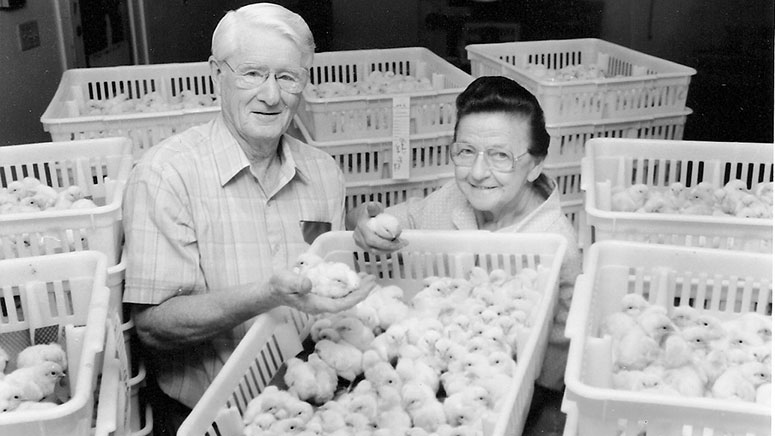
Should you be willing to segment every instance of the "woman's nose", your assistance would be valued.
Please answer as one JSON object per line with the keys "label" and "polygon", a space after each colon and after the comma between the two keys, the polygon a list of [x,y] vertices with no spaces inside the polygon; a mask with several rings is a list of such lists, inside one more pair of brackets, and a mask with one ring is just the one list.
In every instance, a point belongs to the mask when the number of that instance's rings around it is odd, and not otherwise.
{"label": "woman's nose", "polygon": [[477,154],[471,167],[471,176],[476,180],[481,180],[485,178],[489,175],[490,169],[483,152]]}

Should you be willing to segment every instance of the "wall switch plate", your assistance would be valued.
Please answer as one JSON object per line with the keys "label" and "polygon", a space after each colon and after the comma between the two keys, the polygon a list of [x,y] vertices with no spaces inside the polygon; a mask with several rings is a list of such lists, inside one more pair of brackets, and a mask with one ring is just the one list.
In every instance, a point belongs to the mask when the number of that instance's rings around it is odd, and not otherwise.
{"label": "wall switch plate", "polygon": [[25,6],[26,0],[0,0],[0,9],[17,9],[21,8]]}
{"label": "wall switch plate", "polygon": [[40,37],[38,27],[38,22],[35,20],[24,22],[18,25],[18,30],[21,50],[24,51],[40,46]]}

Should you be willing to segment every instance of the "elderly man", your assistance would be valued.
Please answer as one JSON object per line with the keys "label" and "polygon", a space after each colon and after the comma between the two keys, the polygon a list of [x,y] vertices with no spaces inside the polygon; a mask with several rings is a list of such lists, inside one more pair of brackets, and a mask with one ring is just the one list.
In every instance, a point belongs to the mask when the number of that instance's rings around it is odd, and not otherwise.
{"label": "elderly man", "polygon": [[311,313],[345,310],[365,297],[374,285],[373,278],[366,278],[358,291],[336,300],[310,294],[311,283],[289,270],[299,254],[307,250],[311,235],[323,228],[342,229],[344,216],[344,178],[333,158],[285,134],[298,107],[312,61],[314,44],[310,29],[301,17],[276,4],[258,3],[228,12],[216,27],[212,38],[211,75],[222,106],[220,117],[169,138],[148,151],[136,165],[127,184],[124,220],[127,264],[124,302],[130,305],[138,336],[147,352],[148,363],[162,393],[155,414],[178,415],[154,421],[173,421],[173,431],[196,403],[243,336],[252,317],[284,304]]}

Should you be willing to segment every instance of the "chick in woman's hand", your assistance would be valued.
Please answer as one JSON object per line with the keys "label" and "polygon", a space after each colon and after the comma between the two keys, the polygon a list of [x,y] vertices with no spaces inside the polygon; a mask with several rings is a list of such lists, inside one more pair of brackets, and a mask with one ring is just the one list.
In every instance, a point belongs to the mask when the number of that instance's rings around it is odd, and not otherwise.
{"label": "chick in woman's hand", "polygon": [[382,238],[388,240],[395,240],[400,236],[402,229],[399,221],[395,216],[385,213],[381,213],[371,218],[367,221],[367,227],[376,234]]}

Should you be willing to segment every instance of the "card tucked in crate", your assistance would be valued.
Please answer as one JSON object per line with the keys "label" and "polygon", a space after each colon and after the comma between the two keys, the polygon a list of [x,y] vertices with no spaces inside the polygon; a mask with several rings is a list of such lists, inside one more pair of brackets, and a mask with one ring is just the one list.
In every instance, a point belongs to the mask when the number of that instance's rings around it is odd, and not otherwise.
{"label": "card tucked in crate", "polygon": [[564,435],[602,436],[671,435],[738,435],[761,436],[770,435],[771,423],[772,273],[773,259],[771,254],[610,240],[593,244],[588,251],[583,273],[577,280],[566,330],[571,342],[565,379],[566,389],[562,409],[568,416]]}
{"label": "card tucked in crate", "polygon": [[305,316],[282,309],[260,316],[177,433],[195,435],[213,434],[236,435],[304,429],[326,433],[363,430],[388,435],[415,427],[428,431],[465,431],[482,435],[507,435],[521,432],[543,359],[557,296],[557,281],[567,242],[559,235],[499,234],[482,231],[407,231],[401,234],[409,245],[387,257],[364,252],[354,244],[351,232],[328,232],[317,238],[307,254],[325,264],[344,264],[354,271],[375,275],[378,285],[366,299],[345,313]]}

